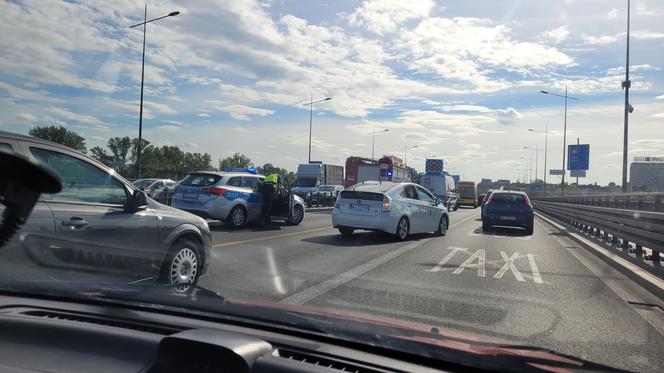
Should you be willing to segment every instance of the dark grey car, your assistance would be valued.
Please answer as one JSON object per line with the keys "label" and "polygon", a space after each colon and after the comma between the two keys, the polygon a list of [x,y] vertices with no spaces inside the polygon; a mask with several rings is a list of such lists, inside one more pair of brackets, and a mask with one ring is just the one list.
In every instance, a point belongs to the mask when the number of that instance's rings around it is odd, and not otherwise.
{"label": "dark grey car", "polygon": [[62,192],[51,195],[42,195],[30,218],[10,244],[0,252],[0,260],[7,263],[12,273],[0,274],[13,279],[86,280],[87,276],[96,281],[103,279],[115,282],[125,282],[157,279],[170,284],[195,283],[206,270],[209,263],[211,244],[211,233],[205,220],[186,212],[156,202],[108,167],[65,146],[31,137],[0,131],[0,150],[16,152],[43,164],[55,172],[63,181]]}

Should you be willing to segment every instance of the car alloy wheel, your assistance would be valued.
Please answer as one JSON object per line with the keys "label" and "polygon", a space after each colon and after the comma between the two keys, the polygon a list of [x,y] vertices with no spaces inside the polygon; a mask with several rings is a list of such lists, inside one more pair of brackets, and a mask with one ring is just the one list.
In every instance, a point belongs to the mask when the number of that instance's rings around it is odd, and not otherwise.
{"label": "car alloy wheel", "polygon": [[239,227],[243,226],[246,220],[246,215],[245,211],[242,207],[238,206],[235,206],[231,212],[231,222],[233,226],[238,227]]}
{"label": "car alloy wheel", "polygon": [[438,228],[436,232],[436,235],[440,236],[444,236],[446,234],[448,227],[448,220],[446,216],[442,216],[439,222]]}
{"label": "car alloy wheel", "polygon": [[397,238],[402,241],[406,239],[408,235],[409,231],[409,223],[407,218],[403,217],[399,221],[397,229]]}
{"label": "car alloy wheel", "polygon": [[197,255],[193,249],[185,246],[176,252],[171,262],[170,269],[170,277],[169,275],[170,284],[191,284],[195,282],[198,272],[198,263],[199,263]]}
{"label": "car alloy wheel", "polygon": [[292,215],[289,222],[293,225],[298,225],[303,220],[304,214],[303,210],[301,206],[295,206],[293,210]]}

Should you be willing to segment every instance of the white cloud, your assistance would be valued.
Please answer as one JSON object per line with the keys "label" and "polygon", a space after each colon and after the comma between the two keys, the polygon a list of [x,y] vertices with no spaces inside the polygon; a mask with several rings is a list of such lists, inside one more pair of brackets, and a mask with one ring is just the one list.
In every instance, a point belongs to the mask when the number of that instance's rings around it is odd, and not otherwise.
{"label": "white cloud", "polygon": [[226,102],[220,101],[209,100],[207,102],[213,105],[213,109],[219,111],[228,113],[232,118],[240,120],[249,120],[251,116],[265,116],[273,114],[275,112],[272,110],[264,109],[237,104],[230,104]]}
{"label": "white cloud", "polygon": [[72,121],[106,127],[106,123],[91,115],[88,115],[75,113],[67,109],[56,107],[51,107],[46,110],[62,118]]}
{"label": "white cloud", "polygon": [[195,116],[202,118],[210,118],[211,116],[210,114],[203,112],[199,113]]}
{"label": "white cloud", "polygon": [[664,118],[664,112],[662,113],[657,113],[652,115],[653,118]]}
{"label": "white cloud", "polygon": [[390,0],[367,0],[351,14],[348,17],[349,23],[354,26],[363,26],[368,30],[377,34],[382,35],[386,33],[391,33],[396,31],[399,25],[409,20],[427,17],[431,11],[434,4],[432,0],[412,0],[408,1]]}
{"label": "white cloud", "polygon": [[619,10],[615,8],[613,8],[605,15],[605,19],[609,20],[613,20],[614,19],[618,16],[619,12]]}
{"label": "white cloud", "polygon": [[583,36],[583,40],[584,44],[595,45],[602,45],[609,44],[613,43],[617,41],[617,37],[615,36],[609,35],[606,35],[602,36]]}
{"label": "white cloud", "polygon": [[638,40],[664,39],[664,32],[658,32],[646,30],[638,30],[630,32],[630,36]]}
{"label": "white cloud", "polygon": [[570,33],[568,25],[564,25],[554,29],[541,32],[537,38],[542,41],[549,42],[556,44],[558,44],[564,41],[569,37]]}
{"label": "white cloud", "polygon": [[27,124],[34,124],[38,122],[38,118],[32,114],[28,113],[21,113],[16,116],[17,120],[22,123]]}
{"label": "white cloud", "polygon": [[660,96],[656,96],[655,99],[660,100],[664,100],[664,95],[658,95]]}

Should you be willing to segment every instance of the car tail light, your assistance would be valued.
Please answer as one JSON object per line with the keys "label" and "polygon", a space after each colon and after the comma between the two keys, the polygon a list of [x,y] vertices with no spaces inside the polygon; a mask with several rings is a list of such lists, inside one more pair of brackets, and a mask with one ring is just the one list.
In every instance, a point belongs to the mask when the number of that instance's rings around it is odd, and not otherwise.
{"label": "car tail light", "polygon": [[489,204],[493,201],[493,193],[486,201],[485,206]]}
{"label": "car tail light", "polygon": [[384,196],[383,198],[382,207],[382,211],[387,212],[387,211],[391,211],[391,198],[387,196]]}
{"label": "car tail light", "polygon": [[209,194],[219,196],[223,196],[227,190],[223,188],[219,187],[208,187],[203,189],[203,192]]}
{"label": "car tail light", "polygon": [[526,205],[530,205],[530,201],[528,196],[526,195],[524,195],[524,201]]}
{"label": "car tail light", "polygon": [[334,208],[339,209],[340,207],[340,202],[338,197],[335,202]]}

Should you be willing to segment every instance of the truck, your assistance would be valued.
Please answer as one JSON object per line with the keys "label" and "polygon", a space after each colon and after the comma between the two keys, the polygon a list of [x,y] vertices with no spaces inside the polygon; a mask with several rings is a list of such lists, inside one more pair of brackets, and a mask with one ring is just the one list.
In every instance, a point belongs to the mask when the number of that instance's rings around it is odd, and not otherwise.
{"label": "truck", "polygon": [[292,191],[296,194],[304,198],[307,194],[312,192],[316,188],[322,185],[343,185],[344,181],[344,170],[343,166],[333,165],[316,162],[311,162],[311,163],[299,165],[296,174],[296,179],[293,185]]}
{"label": "truck", "polygon": [[395,156],[385,155],[379,159],[372,159],[354,156],[350,157],[346,160],[346,176],[344,186],[349,187],[355,184],[367,181],[389,181],[397,183],[402,182],[408,182],[412,180],[413,174],[417,175],[415,170],[405,165],[401,159]]}
{"label": "truck", "polygon": [[460,205],[472,206],[473,208],[477,208],[479,204],[478,196],[475,182],[471,181],[461,181],[457,184],[458,186],[458,192],[460,196],[459,201]]}

